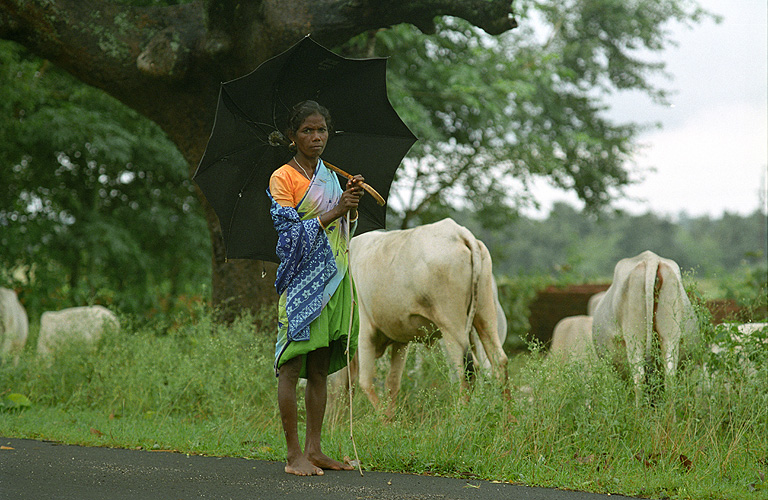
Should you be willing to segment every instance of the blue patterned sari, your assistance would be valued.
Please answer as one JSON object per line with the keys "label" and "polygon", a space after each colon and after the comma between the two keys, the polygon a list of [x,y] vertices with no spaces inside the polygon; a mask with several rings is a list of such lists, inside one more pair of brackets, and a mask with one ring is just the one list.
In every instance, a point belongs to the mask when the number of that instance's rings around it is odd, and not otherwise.
{"label": "blue patterned sari", "polygon": [[[275,357],[275,369],[277,374],[280,365],[290,359],[320,347],[331,346],[333,351],[338,351],[338,339],[346,339],[351,313],[354,321],[351,349],[357,346],[357,312],[350,309],[352,289],[346,279],[348,256],[347,252],[349,235],[353,232],[355,224],[348,228],[346,218],[337,219],[324,230],[320,225],[318,217],[333,208],[339,201],[342,191],[337,177],[319,161],[315,174],[303,198],[296,207],[283,207],[272,198],[271,215],[278,234],[277,254],[280,259],[275,286],[281,296],[279,302],[278,334]],[[338,352],[332,352],[331,373],[347,364]],[[304,367],[301,376],[306,376]]]}

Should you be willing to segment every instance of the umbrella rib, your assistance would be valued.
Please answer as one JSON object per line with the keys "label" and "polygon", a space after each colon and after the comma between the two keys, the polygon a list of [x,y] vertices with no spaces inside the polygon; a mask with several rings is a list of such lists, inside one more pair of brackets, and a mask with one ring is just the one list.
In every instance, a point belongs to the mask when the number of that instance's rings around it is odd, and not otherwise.
{"label": "umbrella rib", "polygon": [[[270,124],[266,123],[258,122],[251,120],[246,117],[244,121],[260,131],[263,135],[269,136],[270,132],[264,130],[264,127],[273,128]],[[258,135],[254,134],[255,138],[263,144],[267,144],[270,142],[263,139]]]}
{"label": "umbrella rib", "polygon": [[246,188],[251,182],[256,172],[256,169],[251,169],[250,173],[246,181],[242,186],[239,191],[230,217],[230,221],[228,229],[227,235],[231,234],[232,229],[239,202]]}
{"label": "umbrella rib", "polygon": [[[268,123],[259,122],[252,120],[249,116],[228,93],[226,93],[227,101],[227,107],[231,110],[235,110],[237,111],[236,115],[244,122],[259,130],[263,135],[268,136],[271,130],[277,130],[276,126],[273,126]],[[268,142],[261,138],[258,134],[254,134],[254,137],[263,144],[268,144]],[[263,127],[268,127],[270,131],[265,131]]]}
{"label": "umbrella rib", "polygon": [[220,161],[229,159],[230,157],[247,151],[255,148],[260,145],[252,145],[247,147],[236,150],[232,150],[228,152],[214,161],[210,163],[206,169]]}

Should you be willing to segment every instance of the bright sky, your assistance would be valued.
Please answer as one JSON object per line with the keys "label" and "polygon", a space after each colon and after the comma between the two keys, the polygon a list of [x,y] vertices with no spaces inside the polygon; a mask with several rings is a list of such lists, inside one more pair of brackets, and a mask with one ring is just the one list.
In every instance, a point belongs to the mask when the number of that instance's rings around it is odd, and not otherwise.
{"label": "bright sky", "polygon": [[[663,128],[649,130],[639,138],[646,148],[635,160],[644,173],[642,182],[628,189],[626,198],[613,205],[637,215],[651,211],[657,214],[675,216],[684,211],[693,216],[709,215],[717,218],[725,212],[749,215],[759,208],[768,213],[767,189],[768,183],[768,6],[765,0],[699,0],[700,6],[724,17],[719,25],[709,20],[692,28],[674,25],[672,38],[680,44],[659,56],[667,65],[666,71],[674,77],[671,81],[659,80],[664,87],[673,91],[670,106],[661,106],[638,94],[619,96],[612,100],[611,116],[617,120],[644,123],[661,122]],[[575,196],[540,185],[535,192],[546,210],[555,201],[564,201],[580,207]]]}

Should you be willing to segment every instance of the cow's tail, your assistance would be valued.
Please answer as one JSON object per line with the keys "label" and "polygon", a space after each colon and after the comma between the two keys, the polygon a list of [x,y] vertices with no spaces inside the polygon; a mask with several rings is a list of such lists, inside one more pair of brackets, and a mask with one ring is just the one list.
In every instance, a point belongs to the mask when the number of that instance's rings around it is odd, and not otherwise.
{"label": "cow's tail", "polygon": [[661,277],[658,271],[660,263],[657,257],[646,261],[645,278],[645,283],[646,319],[646,339],[645,358],[650,357],[653,350],[653,336],[656,329],[655,318],[656,320],[656,306],[658,299],[658,292],[661,285]]}
{"label": "cow's tail", "polygon": [[465,243],[470,250],[471,254],[471,283],[470,300],[464,338],[471,338],[471,332],[477,309],[480,279],[482,274],[482,254],[479,242],[467,229],[463,228],[462,235]]}

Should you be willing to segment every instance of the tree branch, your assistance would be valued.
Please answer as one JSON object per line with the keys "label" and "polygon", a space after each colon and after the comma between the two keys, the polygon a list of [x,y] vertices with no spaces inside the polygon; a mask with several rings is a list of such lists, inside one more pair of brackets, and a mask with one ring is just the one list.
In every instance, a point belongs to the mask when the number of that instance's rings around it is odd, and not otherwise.
{"label": "tree branch", "polygon": [[[166,76],[184,66],[183,48],[190,42],[189,27],[201,26],[202,17],[189,4],[181,6],[137,8],[100,0],[0,0],[0,37],[19,42],[35,53],[56,63],[87,83],[101,88],[114,87],[116,81],[123,81],[122,85],[141,84],[136,79],[139,66],[137,60],[141,53],[146,64],[153,64],[153,54],[159,64],[153,72],[159,76]],[[173,50],[180,50],[179,55],[163,54],[161,38],[173,40]],[[161,66],[168,70],[164,73],[159,70]],[[167,53],[171,44],[165,44]],[[176,64],[167,64],[172,58]]]}
{"label": "tree branch", "polygon": [[324,0],[302,1],[265,0],[244,2],[237,0],[201,0],[170,6],[135,7],[104,0],[0,0],[0,37],[20,43],[36,54],[55,63],[86,83],[104,90],[157,123],[166,131],[192,165],[196,165],[211,129],[220,82],[248,73],[265,60],[284,50],[308,33],[327,46],[337,45],[362,32],[406,22],[427,28],[436,15],[455,15],[463,17],[492,33],[512,28],[510,0],[413,0],[406,2],[391,0]]}

